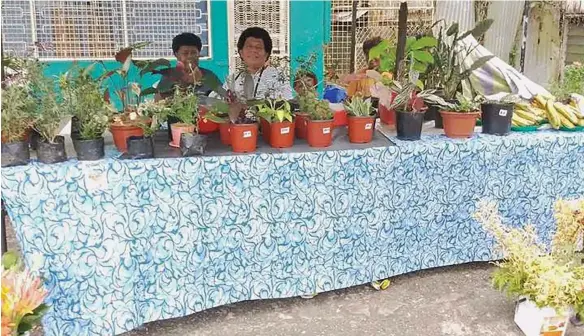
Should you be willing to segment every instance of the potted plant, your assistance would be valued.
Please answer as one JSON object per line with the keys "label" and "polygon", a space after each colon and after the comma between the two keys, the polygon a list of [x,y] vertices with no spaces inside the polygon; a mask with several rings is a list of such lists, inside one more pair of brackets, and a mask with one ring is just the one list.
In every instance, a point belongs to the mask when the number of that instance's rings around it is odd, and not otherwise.
{"label": "potted plant", "polygon": [[126,156],[129,159],[146,159],[154,157],[154,142],[153,138],[156,132],[159,128],[159,123],[155,114],[151,119],[139,121],[136,125],[142,129],[142,135],[131,135],[126,140],[127,151]]}
{"label": "potted plant", "polygon": [[230,107],[230,116],[232,116],[233,110],[237,108],[239,112],[236,118],[231,117],[230,138],[233,152],[240,153],[252,152],[256,150],[257,145],[258,129],[256,110],[254,107],[250,107],[245,104],[232,104]]}
{"label": "potted plant", "polygon": [[116,105],[120,107],[119,112],[113,116],[110,126],[110,130],[113,136],[115,145],[119,151],[124,152],[127,150],[126,145],[126,139],[130,136],[143,136],[141,125],[150,123],[147,117],[141,115],[137,112],[142,99],[147,96],[158,92],[155,88],[151,87],[143,88],[142,83],[145,75],[161,73],[166,70],[170,71],[170,61],[166,59],[162,58],[155,60],[137,60],[133,58],[133,52],[144,48],[150,44],[147,42],[141,42],[119,50],[115,55],[115,59],[120,65],[118,69],[108,70],[104,67],[105,71],[100,80],[108,80],[109,84],[105,91],[104,96],[108,102],[113,98]]}
{"label": "potted plant", "polygon": [[230,130],[231,124],[229,120],[229,104],[223,101],[218,100],[211,105],[211,109],[201,118],[209,120],[215,123],[219,124],[220,139],[223,144],[227,145],[231,145]]}
{"label": "potted plant", "polygon": [[294,131],[295,129],[290,105],[288,101],[277,99],[268,99],[259,105],[258,106],[258,116],[269,123],[269,129],[270,133],[269,140],[270,145],[275,148],[287,148],[292,147],[294,140]]}
{"label": "potted plant", "polygon": [[444,125],[444,131],[447,137],[452,138],[468,138],[472,136],[476,123],[477,118],[480,116],[480,104],[475,100],[468,99],[458,92],[457,97],[457,103],[445,105],[441,105],[446,109],[440,110]]}
{"label": "potted plant", "polygon": [[[545,245],[540,244],[534,227],[530,225],[520,228],[510,228],[505,226],[497,213],[497,205],[491,202],[480,202],[474,217],[495,240],[497,247],[504,255],[504,261],[495,263],[498,267],[493,276],[493,285],[497,289],[518,298],[515,315],[515,321],[525,335],[563,335],[568,325],[569,310],[573,309],[581,315],[584,311],[584,266],[581,261],[581,257],[576,257],[575,250],[579,234],[584,226],[584,218],[575,219],[582,213],[578,210],[567,215],[563,212],[568,208],[562,200],[556,204],[555,212],[557,223],[557,229],[552,240],[551,254]],[[581,200],[579,206],[584,206]]]}
{"label": "potted plant", "polygon": [[308,144],[312,147],[329,147],[332,143],[332,132],[334,128],[333,112],[330,108],[328,101],[316,100],[309,104],[309,119],[307,123],[307,138]]}
{"label": "potted plant", "polygon": [[79,69],[74,67],[64,75],[59,83],[63,100],[63,108],[67,110],[73,117],[76,122],[75,133],[73,129],[73,121],[71,135],[78,160],[98,160],[104,157],[104,141],[103,134],[108,127],[110,118],[115,110],[110,104],[106,102],[101,91],[100,83],[94,80],[89,74],[90,67],[83,69]]}
{"label": "potted plant", "polygon": [[13,84],[2,88],[1,139],[1,163],[2,167],[21,165],[26,165],[30,159],[30,154],[28,142],[28,136],[30,128],[34,122],[34,114],[35,102],[30,95],[26,86]]}
{"label": "potted plant", "polygon": [[372,104],[370,99],[363,99],[363,97],[355,96],[351,98],[349,102],[345,102],[345,107],[349,114],[348,123],[348,127],[349,141],[352,143],[367,143],[371,142],[373,136],[375,125],[375,116],[373,114]]}
{"label": "potted plant", "polygon": [[172,135],[172,140],[169,146],[180,148],[180,139],[182,133],[186,133],[199,132],[196,128],[199,118],[198,116],[199,100],[197,95],[191,92],[184,92],[177,88],[173,98],[172,98],[170,107],[171,111],[170,115],[180,122],[170,124]]}
{"label": "potted plant", "polygon": [[[470,36],[479,39],[483,36],[493,23],[493,19],[487,19],[477,23],[474,28],[466,32],[460,33],[458,23],[454,23],[444,32],[443,27],[439,27],[436,47],[432,51],[433,62],[428,68],[425,74],[426,89],[434,89],[449,103],[455,103],[456,94],[461,90],[461,83],[469,78],[472,72],[481,67],[493,57],[493,55],[484,56],[479,58],[463,70],[461,66],[467,58],[476,48],[479,44],[464,48],[458,43]],[[429,113],[434,115],[435,123],[435,128],[443,128],[443,115],[438,112],[439,106],[431,104]],[[441,22],[439,20],[435,25]]]}
{"label": "potted plant", "polygon": [[307,124],[310,117],[309,111],[314,110],[317,100],[318,102],[316,91],[312,90],[303,90],[298,96],[298,103],[299,111],[295,113],[295,132],[296,136],[300,139],[306,139],[307,135]]}
{"label": "potted plant", "polygon": [[505,98],[501,100],[484,100],[481,104],[481,116],[482,132],[486,134],[501,135],[505,135],[510,132],[514,111],[514,102],[506,101]]}

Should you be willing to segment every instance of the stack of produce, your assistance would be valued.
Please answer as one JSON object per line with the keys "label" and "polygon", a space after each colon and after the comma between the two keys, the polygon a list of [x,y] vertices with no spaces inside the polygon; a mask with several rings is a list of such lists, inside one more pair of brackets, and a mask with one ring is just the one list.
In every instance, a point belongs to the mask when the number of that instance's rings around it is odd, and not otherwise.
{"label": "stack of produce", "polygon": [[536,95],[530,104],[523,102],[519,102],[515,103],[515,109],[512,121],[513,126],[536,126],[548,120],[553,129],[558,129],[562,128],[571,129],[584,126],[584,114],[579,107],[577,99],[573,98],[569,104],[558,102],[552,97],[548,98],[541,95]]}

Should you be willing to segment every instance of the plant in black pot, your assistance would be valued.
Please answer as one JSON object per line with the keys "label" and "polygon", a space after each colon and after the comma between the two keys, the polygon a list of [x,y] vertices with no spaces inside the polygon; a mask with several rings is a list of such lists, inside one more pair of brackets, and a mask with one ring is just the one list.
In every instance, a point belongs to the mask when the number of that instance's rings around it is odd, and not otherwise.
{"label": "plant in black pot", "polygon": [[11,85],[2,89],[1,137],[1,166],[4,167],[20,165],[25,165],[29,162],[30,156],[28,141],[27,137],[34,120],[34,113],[35,103],[25,85]]}
{"label": "plant in black pot", "polygon": [[127,151],[125,157],[129,159],[146,159],[154,157],[154,142],[153,138],[156,132],[159,128],[159,123],[155,114],[150,120],[142,120],[136,124],[136,125],[142,129],[144,135],[131,135],[126,140]]}
{"label": "plant in black pot", "polygon": [[[437,39],[438,43],[432,51],[432,55],[434,62],[429,66],[425,76],[425,89],[435,89],[437,94],[450,103],[456,103],[456,93],[462,90],[462,82],[468,79],[473,71],[481,67],[493,57],[493,55],[483,56],[478,58],[473,62],[466,61],[469,56],[476,48],[479,44],[478,43],[465,47],[461,42],[471,35],[477,39],[481,38],[494,22],[491,18],[477,23],[473,29],[460,33],[458,23],[451,24],[445,32],[442,25],[438,30]],[[440,106],[431,103],[428,114],[434,118],[436,128],[443,128],[443,117],[439,112]],[[436,25],[442,23],[443,19],[433,24]]]}
{"label": "plant in black pot", "polygon": [[99,81],[92,78],[89,74],[90,67],[83,69],[73,68],[62,77],[59,83],[63,100],[63,106],[73,117],[77,122],[76,132],[73,131],[73,122],[71,135],[78,160],[84,161],[97,160],[104,158],[104,141],[103,134],[110,124],[109,120],[115,111],[114,107],[104,99]]}
{"label": "plant in black pot", "polygon": [[484,100],[481,104],[481,110],[482,132],[486,134],[501,135],[507,135],[511,130],[511,125],[514,112],[514,102],[507,100],[505,97],[500,100]]}

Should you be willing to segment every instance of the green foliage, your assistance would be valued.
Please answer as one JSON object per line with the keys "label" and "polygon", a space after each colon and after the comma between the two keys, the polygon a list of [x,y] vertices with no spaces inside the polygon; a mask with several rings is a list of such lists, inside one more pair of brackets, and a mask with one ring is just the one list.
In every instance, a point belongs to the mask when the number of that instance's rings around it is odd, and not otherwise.
{"label": "green foliage", "polygon": [[171,115],[179,119],[182,123],[190,125],[197,125],[199,106],[199,99],[197,95],[191,92],[186,92],[178,88],[177,88],[173,97],[170,104],[170,115]]}
{"label": "green foliage", "polygon": [[217,123],[224,123],[229,122],[229,103],[220,100],[213,103],[210,110],[203,116],[203,119],[211,121]]}
{"label": "green foliage", "polygon": [[[420,73],[424,73],[430,64],[433,64],[434,60],[430,50],[437,45],[437,40],[433,37],[429,36],[425,36],[418,39],[415,37],[409,37],[406,39],[406,43],[404,56],[406,69],[411,69]],[[395,64],[397,47],[388,40],[383,40],[381,43],[374,47],[369,52],[369,60],[378,59],[379,61],[379,66],[377,70],[380,72],[393,72],[395,68]]]}
{"label": "green foliage", "polygon": [[270,122],[281,122],[286,121],[293,122],[293,117],[290,105],[288,101],[280,99],[267,99],[266,101],[257,105],[258,110],[257,115],[261,117]]}
{"label": "green foliage", "polygon": [[62,106],[71,115],[76,117],[79,121],[79,135],[80,139],[87,140],[96,139],[102,137],[104,132],[108,127],[110,118],[115,111],[114,107],[104,99],[101,89],[101,83],[92,78],[87,70],[92,67],[83,69],[73,66],[65,75],[60,77],[59,85],[61,90],[62,98]]}
{"label": "green foliage", "polygon": [[18,268],[22,266],[21,263],[20,259],[17,253],[13,251],[8,251],[2,255],[1,262],[4,270],[5,269],[6,270],[14,268]]}
{"label": "green foliage", "polygon": [[11,85],[2,90],[2,102],[1,125],[1,129],[2,139],[8,143],[22,141],[28,128],[32,126],[34,122],[34,117],[35,103],[27,87],[23,85]]}
{"label": "green foliage", "polygon": [[[444,99],[453,99],[458,91],[462,81],[466,80],[473,71],[481,67],[493,57],[493,55],[485,56],[478,59],[467,69],[463,71],[461,67],[462,62],[475,50],[478,45],[466,48],[464,48],[459,44],[463,39],[470,35],[478,39],[483,36],[493,23],[493,19],[488,19],[477,23],[474,28],[460,34],[458,23],[453,23],[445,32],[443,27],[439,28],[436,47],[432,49],[432,53],[434,61],[426,73],[426,87],[434,89],[444,89]],[[442,20],[435,23],[434,26],[442,21]]]}
{"label": "green foliage", "polygon": [[449,111],[464,113],[469,113],[476,112],[480,110],[480,98],[473,99],[469,99],[460,93],[456,94],[457,103],[442,107],[448,108]]}
{"label": "green foliage", "polygon": [[371,100],[369,99],[364,99],[360,96],[354,96],[349,102],[345,102],[344,105],[350,115],[358,117],[362,117],[371,116],[372,112],[373,112]]}
{"label": "green foliage", "polygon": [[312,120],[328,120],[332,119],[334,114],[329,105],[328,101],[324,100],[322,101],[318,100],[315,90],[308,90],[298,97],[299,106],[301,111],[309,114]]}
{"label": "green foliage", "polygon": [[569,99],[571,94],[574,93],[584,95],[584,60],[581,62],[575,62],[565,67],[564,72],[563,79],[554,83],[550,86],[550,90],[553,95],[559,100],[565,100]]}

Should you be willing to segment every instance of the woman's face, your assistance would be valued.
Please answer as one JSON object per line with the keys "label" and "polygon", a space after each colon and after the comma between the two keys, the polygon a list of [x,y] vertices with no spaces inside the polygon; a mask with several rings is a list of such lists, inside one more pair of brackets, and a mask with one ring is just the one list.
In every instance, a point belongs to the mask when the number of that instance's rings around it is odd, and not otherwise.
{"label": "woman's face", "polygon": [[247,67],[253,69],[258,69],[264,66],[268,56],[262,39],[252,37],[248,37],[245,42],[243,48],[239,52],[240,56]]}
{"label": "woman's face", "polygon": [[189,70],[189,64],[193,69],[198,67],[200,52],[197,47],[193,46],[181,46],[178,50],[175,55],[178,61],[182,63],[185,66],[186,70]]}

